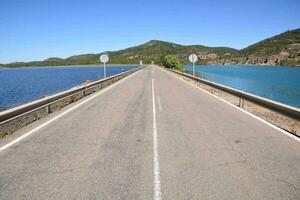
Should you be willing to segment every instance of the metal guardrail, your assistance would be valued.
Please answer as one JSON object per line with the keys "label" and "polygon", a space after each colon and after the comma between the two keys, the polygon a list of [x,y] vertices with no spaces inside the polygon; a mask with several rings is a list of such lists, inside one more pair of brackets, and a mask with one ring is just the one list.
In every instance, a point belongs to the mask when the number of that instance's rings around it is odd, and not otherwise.
{"label": "metal guardrail", "polygon": [[243,104],[243,100],[246,100],[253,103],[269,109],[276,112],[288,117],[298,120],[300,120],[300,109],[290,106],[277,102],[261,97],[238,90],[219,84],[206,80],[202,79],[198,77],[195,77],[189,74],[181,72],[176,70],[169,69],[167,70],[173,71],[172,72],[191,79],[202,83],[212,87],[228,93],[239,98],[239,105],[241,108]]}
{"label": "metal guardrail", "polygon": [[[69,99],[64,105],[59,108],[61,108],[88,95],[97,91],[135,72],[143,68],[144,67],[139,67],[139,68],[131,70],[103,79],[81,86],[63,92],[38,100],[4,111],[0,112],[0,139],[1,137],[1,132],[5,134],[5,131],[1,130],[3,125],[10,123],[15,120],[20,124],[20,120],[16,120],[18,119],[42,109],[48,114],[52,112],[51,106],[61,101]],[[31,119],[32,122],[38,119]],[[29,124],[30,123],[25,122],[25,124]],[[13,124],[9,126],[16,126]],[[24,124],[24,122],[21,123]]]}

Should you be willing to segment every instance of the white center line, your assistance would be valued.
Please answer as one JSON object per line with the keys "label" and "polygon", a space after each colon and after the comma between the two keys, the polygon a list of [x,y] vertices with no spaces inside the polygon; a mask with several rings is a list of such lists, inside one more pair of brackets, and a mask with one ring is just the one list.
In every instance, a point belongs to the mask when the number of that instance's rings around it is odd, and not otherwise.
{"label": "white center line", "polygon": [[160,98],[161,97],[157,96],[158,104],[160,112],[162,110],[161,101],[160,103]]}
{"label": "white center line", "polygon": [[153,111],[153,165],[154,167],[153,171],[154,175],[153,179],[154,189],[154,200],[161,200],[161,191],[160,174],[159,160],[158,147],[157,131],[156,118],[156,106],[155,99],[154,86],[154,82],[152,77],[152,93]]}

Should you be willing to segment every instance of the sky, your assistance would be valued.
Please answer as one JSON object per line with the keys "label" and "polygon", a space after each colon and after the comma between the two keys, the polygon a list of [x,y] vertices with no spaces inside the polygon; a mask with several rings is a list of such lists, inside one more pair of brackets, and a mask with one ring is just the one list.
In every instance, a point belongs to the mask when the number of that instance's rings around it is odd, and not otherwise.
{"label": "sky", "polygon": [[199,44],[209,46],[225,46],[240,49],[261,40],[288,30],[300,28],[300,0],[211,0],[207,1],[197,0],[80,0],[0,0],[0,63],[7,63],[21,61],[43,60],[49,57],[58,57],[65,58],[69,56],[87,53],[98,53],[110,50],[118,50],[141,44],[153,39],[168,41],[186,45],[193,44]]}

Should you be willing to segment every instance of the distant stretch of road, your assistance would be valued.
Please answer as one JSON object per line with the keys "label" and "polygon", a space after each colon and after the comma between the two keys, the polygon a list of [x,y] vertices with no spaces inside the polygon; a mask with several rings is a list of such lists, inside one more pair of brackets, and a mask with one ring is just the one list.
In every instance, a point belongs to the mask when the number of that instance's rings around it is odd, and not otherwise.
{"label": "distant stretch of road", "polygon": [[244,199],[300,199],[300,145],[299,141],[231,106],[178,78],[166,71],[155,66],[149,66],[98,93],[92,95],[22,129],[13,135],[0,140],[0,199],[110,199],[115,200],[120,199],[137,200],[152,199],[156,200],[219,199],[237,200]]}

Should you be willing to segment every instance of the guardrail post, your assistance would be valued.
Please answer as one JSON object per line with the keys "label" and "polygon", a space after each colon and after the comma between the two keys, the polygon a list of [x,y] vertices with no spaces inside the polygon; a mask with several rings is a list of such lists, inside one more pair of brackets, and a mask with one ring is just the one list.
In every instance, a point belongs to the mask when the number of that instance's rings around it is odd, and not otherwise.
{"label": "guardrail post", "polygon": [[244,105],[244,99],[241,97],[239,97],[239,107],[241,107],[241,109]]}
{"label": "guardrail post", "polygon": [[84,87],[83,94],[83,96],[86,96],[86,91],[87,87]]}
{"label": "guardrail post", "polygon": [[46,106],[46,110],[47,114],[50,114],[51,112],[50,104],[49,104]]}

